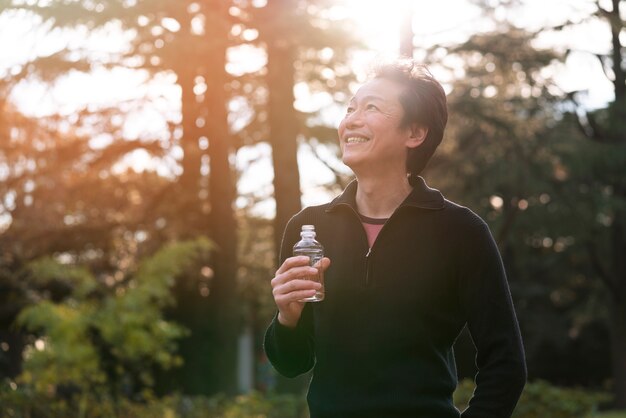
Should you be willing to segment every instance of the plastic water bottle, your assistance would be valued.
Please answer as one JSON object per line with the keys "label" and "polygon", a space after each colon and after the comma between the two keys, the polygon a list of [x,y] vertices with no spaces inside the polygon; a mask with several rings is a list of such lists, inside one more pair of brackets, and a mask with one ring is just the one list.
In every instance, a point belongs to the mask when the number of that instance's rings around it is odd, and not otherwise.
{"label": "plastic water bottle", "polygon": [[316,302],[324,300],[324,281],[323,274],[320,269],[321,265],[321,261],[324,256],[324,247],[315,239],[316,235],[315,228],[313,225],[303,225],[301,232],[301,240],[296,243],[293,248],[293,256],[308,256],[310,260],[309,265],[318,269],[318,274],[306,277],[306,279],[313,280],[322,284],[321,288],[317,290],[315,295],[299,300],[302,302]]}

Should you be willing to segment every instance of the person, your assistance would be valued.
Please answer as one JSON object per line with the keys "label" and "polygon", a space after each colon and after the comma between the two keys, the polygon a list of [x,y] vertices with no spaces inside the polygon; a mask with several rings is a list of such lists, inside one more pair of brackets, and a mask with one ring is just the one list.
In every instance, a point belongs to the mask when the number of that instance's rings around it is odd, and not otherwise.
{"label": "person", "polygon": [[[448,418],[508,418],[512,414],[528,377],[522,340],[501,258],[487,224],[469,209],[445,199],[439,191],[429,187],[419,175],[442,140],[447,120],[446,94],[426,68],[411,61],[398,61],[381,65],[370,80],[360,88],[350,102],[338,129],[343,162],[352,169],[356,178],[330,203],[305,208],[290,219],[284,231],[278,269],[271,283],[277,311],[264,336],[264,350],[275,370],[290,378],[313,370],[307,396],[311,418],[393,418],[397,417]],[[468,406],[462,413],[454,406],[452,396],[458,382],[453,347],[456,338],[466,324],[476,347],[476,387]],[[291,257],[292,248],[304,224],[315,225],[318,240],[325,246],[325,256],[320,267],[325,283],[325,300],[306,304],[297,300],[313,295],[321,285],[305,278],[318,272],[308,265],[308,257]]]}

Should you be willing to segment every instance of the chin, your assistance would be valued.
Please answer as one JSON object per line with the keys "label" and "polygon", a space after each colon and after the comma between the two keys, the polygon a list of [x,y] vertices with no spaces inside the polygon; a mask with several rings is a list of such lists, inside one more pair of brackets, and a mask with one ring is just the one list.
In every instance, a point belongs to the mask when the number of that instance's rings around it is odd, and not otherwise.
{"label": "chin", "polygon": [[350,156],[346,157],[344,157],[346,156],[342,157],[342,162],[347,166],[354,171],[356,167],[360,165],[358,158],[351,158]]}

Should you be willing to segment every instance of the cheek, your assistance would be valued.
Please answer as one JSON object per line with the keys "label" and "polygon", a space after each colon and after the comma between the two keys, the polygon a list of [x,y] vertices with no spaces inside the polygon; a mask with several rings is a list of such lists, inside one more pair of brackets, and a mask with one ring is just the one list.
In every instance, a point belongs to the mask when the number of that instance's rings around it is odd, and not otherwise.
{"label": "cheek", "polygon": [[338,129],[338,133],[341,138],[343,131],[344,133],[345,127],[345,117],[344,120],[343,118],[339,124]]}

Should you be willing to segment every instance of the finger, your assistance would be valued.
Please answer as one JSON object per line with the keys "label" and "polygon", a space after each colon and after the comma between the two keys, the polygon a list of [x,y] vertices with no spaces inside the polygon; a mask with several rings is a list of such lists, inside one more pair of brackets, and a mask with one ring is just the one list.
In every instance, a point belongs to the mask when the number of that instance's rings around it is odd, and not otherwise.
{"label": "finger", "polygon": [[314,267],[320,269],[321,271],[325,271],[330,265],[331,264],[331,260],[329,258],[325,257],[324,257],[317,263],[316,264]]}
{"label": "finger", "polygon": [[309,265],[309,257],[305,256],[297,256],[295,257],[290,257],[286,259],[276,272],[276,276],[283,273],[294,267]]}
{"label": "finger", "polygon": [[307,266],[301,267],[295,267],[285,272],[274,277],[271,281],[272,287],[283,284],[291,280],[302,278],[306,278],[310,276],[316,276],[318,273],[317,269]]}
{"label": "finger", "polygon": [[278,274],[271,282],[272,287],[279,285],[298,278],[303,278],[309,276],[315,276],[318,274],[318,270],[314,268],[307,266],[301,267],[295,267],[281,274]]}
{"label": "finger", "polygon": [[286,294],[291,292],[295,292],[303,290],[309,290],[313,289],[316,290],[322,287],[321,283],[312,280],[300,279],[296,279],[283,284],[278,286],[273,289],[273,294],[276,295]]}
{"label": "finger", "polygon": [[275,298],[276,304],[286,304],[299,301],[300,300],[307,297],[314,296],[317,291],[313,289],[308,290],[303,290],[295,292],[291,292],[287,294],[280,295]]}
{"label": "finger", "polygon": [[316,290],[321,288],[321,283],[310,280],[295,279],[283,284],[278,286],[273,289],[274,296],[286,294],[293,292],[298,292],[304,290]]}

